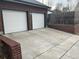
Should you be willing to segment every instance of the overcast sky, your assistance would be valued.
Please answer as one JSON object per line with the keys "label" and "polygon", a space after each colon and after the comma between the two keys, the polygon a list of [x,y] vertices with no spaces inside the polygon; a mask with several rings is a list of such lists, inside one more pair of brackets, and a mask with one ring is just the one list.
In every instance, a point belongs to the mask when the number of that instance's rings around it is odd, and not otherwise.
{"label": "overcast sky", "polygon": [[[63,6],[64,7],[68,6],[68,1],[66,0],[48,0],[50,4],[51,4],[52,8],[52,9],[56,9],[55,8],[57,4],[57,3],[61,3]],[[77,4],[79,0],[69,0],[69,4],[71,9],[74,9]],[[43,0],[37,0],[37,1],[41,1],[42,3]],[[45,0],[43,1],[48,1],[46,0]]]}
{"label": "overcast sky", "polygon": [[[51,4],[52,1],[52,9],[56,7],[55,6],[58,4],[56,3],[61,3],[63,6],[64,7],[68,6],[68,1],[66,0],[49,0]],[[79,0],[70,0],[69,3],[71,9],[74,9],[77,4]]]}
{"label": "overcast sky", "polygon": [[[54,2],[57,3],[62,3],[64,5],[62,6],[67,6],[68,2],[66,1],[68,0],[52,0],[53,2],[54,4]],[[69,4],[70,2],[70,4],[74,4],[77,3],[77,0],[70,0]]]}

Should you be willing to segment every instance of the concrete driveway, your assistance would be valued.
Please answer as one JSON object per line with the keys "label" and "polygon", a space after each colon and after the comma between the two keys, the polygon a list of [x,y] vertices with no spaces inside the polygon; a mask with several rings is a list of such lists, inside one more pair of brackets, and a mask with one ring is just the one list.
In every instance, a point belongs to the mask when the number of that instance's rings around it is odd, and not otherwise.
{"label": "concrete driveway", "polygon": [[4,35],[5,36],[10,38],[20,43],[21,44],[22,54],[22,58],[25,59],[79,59],[79,36],[77,35],[72,34],[57,30],[48,28],[42,28],[44,29],[40,29],[28,31],[24,32],[12,33]]}

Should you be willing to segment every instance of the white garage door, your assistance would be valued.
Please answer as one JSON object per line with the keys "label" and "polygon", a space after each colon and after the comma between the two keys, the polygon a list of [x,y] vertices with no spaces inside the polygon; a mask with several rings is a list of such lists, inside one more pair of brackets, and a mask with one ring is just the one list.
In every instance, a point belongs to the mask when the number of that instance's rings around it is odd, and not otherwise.
{"label": "white garage door", "polygon": [[17,11],[7,10],[3,10],[2,13],[3,11],[3,15],[4,29],[5,33],[9,33],[16,32],[23,31],[27,30],[27,23],[26,12]]}
{"label": "white garage door", "polygon": [[44,14],[36,13],[32,13],[32,21],[33,29],[44,28]]}

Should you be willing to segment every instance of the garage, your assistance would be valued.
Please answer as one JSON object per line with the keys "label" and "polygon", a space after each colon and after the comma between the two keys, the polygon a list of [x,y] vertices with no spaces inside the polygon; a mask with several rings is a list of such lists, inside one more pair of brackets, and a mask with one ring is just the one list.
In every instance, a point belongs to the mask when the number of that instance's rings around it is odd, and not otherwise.
{"label": "garage", "polygon": [[[50,7],[47,6],[35,0],[1,0],[0,3],[0,30],[2,37],[0,35],[0,39],[3,40],[0,42],[3,42],[3,46],[5,46],[3,48],[4,54],[6,58],[7,59],[24,59],[22,58],[24,55],[22,56],[23,51],[21,51],[21,44],[17,42],[16,41],[9,38],[9,40],[7,36],[6,39],[4,35],[3,37],[3,34],[8,35],[10,32],[10,35],[14,35],[13,34],[13,33],[18,32],[18,34],[19,35],[20,35],[20,32],[24,32],[26,34],[19,36],[19,40],[20,39],[22,39],[20,40],[25,42],[27,43],[31,43],[29,42],[24,41],[25,40],[20,38],[23,37],[22,38],[26,37],[25,39],[26,41],[28,37],[29,40],[29,37],[25,35],[29,34],[27,33],[31,30],[40,28],[44,28],[47,24],[46,23],[47,19],[46,15],[47,17],[47,12]],[[34,38],[30,37],[31,39],[36,39],[36,35]],[[24,45],[29,47],[31,47],[27,44]],[[30,53],[28,53],[28,50],[25,55]],[[26,59],[31,59],[26,56],[24,56],[28,58]],[[14,34],[16,36],[17,34]],[[33,33],[29,33],[30,34],[31,34]],[[28,49],[29,50],[32,48]],[[34,35],[30,35],[32,36]],[[39,50],[38,48],[37,50]],[[29,56],[31,55],[27,55]]]}
{"label": "garage", "polygon": [[4,32],[6,33],[9,33],[22,31],[26,31],[27,29],[27,17],[25,16],[27,16],[26,12],[20,11],[6,10],[2,10],[3,16]]}
{"label": "garage", "polygon": [[14,32],[27,31],[35,29],[43,28],[46,27],[47,23],[46,25],[47,16],[46,18],[47,14],[47,9],[48,11],[49,7],[34,0],[35,1],[31,0],[25,0],[27,1],[19,0],[16,1],[14,0],[9,1],[11,0],[2,0],[4,1],[0,2],[0,9],[1,7],[0,12],[0,30],[1,34],[13,33]]}
{"label": "garage", "polygon": [[32,23],[33,29],[44,28],[44,14],[40,13],[32,13]]}

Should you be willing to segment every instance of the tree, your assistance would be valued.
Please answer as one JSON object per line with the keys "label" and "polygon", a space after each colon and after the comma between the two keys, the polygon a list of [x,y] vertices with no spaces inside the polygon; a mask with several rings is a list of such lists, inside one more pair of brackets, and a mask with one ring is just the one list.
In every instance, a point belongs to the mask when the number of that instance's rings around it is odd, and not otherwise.
{"label": "tree", "polygon": [[58,10],[62,10],[62,3],[57,3],[56,8]]}

